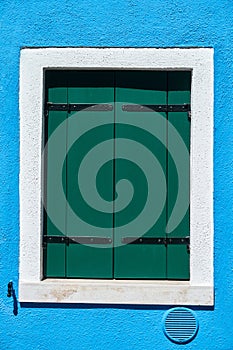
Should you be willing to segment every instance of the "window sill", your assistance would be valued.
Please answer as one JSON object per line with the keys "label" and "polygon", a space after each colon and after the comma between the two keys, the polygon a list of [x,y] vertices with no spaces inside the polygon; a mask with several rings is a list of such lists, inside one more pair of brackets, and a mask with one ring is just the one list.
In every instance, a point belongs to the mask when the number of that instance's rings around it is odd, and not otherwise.
{"label": "window sill", "polygon": [[189,281],[128,281],[116,280],[108,281],[104,280],[62,279],[47,279],[39,282],[21,282],[19,287],[20,291],[20,302],[65,303],[84,303],[107,304],[133,304],[156,305],[206,305],[210,306],[214,304],[213,291],[213,286],[191,285]]}

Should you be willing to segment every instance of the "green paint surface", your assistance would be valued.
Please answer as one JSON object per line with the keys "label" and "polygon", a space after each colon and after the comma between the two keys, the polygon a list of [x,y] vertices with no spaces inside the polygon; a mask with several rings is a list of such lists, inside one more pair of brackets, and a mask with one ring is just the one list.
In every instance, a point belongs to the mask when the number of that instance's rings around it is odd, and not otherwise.
{"label": "green paint surface", "polygon": [[[113,163],[107,163],[110,165],[105,167],[104,177],[99,181],[100,177],[97,177],[97,184],[93,179],[92,174],[95,169],[93,164],[97,157],[101,160],[101,153],[88,165],[84,167],[84,180],[79,184],[79,174],[82,170],[80,167],[86,155],[93,150],[95,146],[105,141],[109,141],[108,146],[105,150],[105,157],[112,160],[114,157],[114,111],[104,112],[85,111],[85,109],[79,112],[73,112],[69,114],[68,123],[68,145],[72,145],[67,151],[67,200],[73,211],[80,220],[78,225],[71,212],[67,212],[67,234],[72,236],[103,237],[113,238],[113,208],[112,204],[113,196]],[[112,278],[112,264],[113,248],[99,247],[99,245],[88,246],[77,244],[70,244],[66,249],[67,277],[96,278]],[[113,73],[109,72],[92,72],[77,72],[70,76],[68,91],[68,103],[96,104],[97,103],[113,103],[114,99]],[[91,206],[84,196],[84,192],[92,198],[97,186],[99,192],[110,205],[111,212],[107,213],[103,212],[98,205],[97,201]],[[80,131],[88,129],[92,122],[97,122],[98,126],[92,127],[90,131]],[[108,232],[97,229],[104,227]],[[85,226],[82,222],[89,224]],[[78,139],[76,135],[81,135]]]}
{"label": "green paint surface", "polygon": [[[52,208],[56,210],[58,216],[62,222],[64,228],[65,228],[66,214],[66,207],[65,203],[60,203],[54,190],[60,182],[59,174],[55,170],[55,164],[59,155],[66,151],[66,134],[64,134],[62,138],[60,138],[56,153],[56,156],[49,146],[47,148],[47,167],[46,186],[47,194],[46,192],[47,201],[46,205],[47,213],[49,213]],[[65,245],[61,244],[48,244],[45,254],[46,265],[45,274],[46,277],[65,277]],[[48,140],[62,123],[66,123],[67,114],[66,112],[50,111],[47,117],[47,138]],[[51,86],[48,90],[48,101],[55,103],[67,103],[67,89],[56,84],[56,76],[53,75],[51,80],[54,81],[55,86]],[[65,235],[65,232],[58,229],[54,220],[51,220],[49,215],[45,216],[44,224],[47,234],[53,236],[60,236]]]}
{"label": "green paint surface", "polygon": [[[47,78],[46,97],[49,102],[58,103],[97,104],[112,104],[112,111],[90,111],[83,109],[77,112],[67,112],[49,111],[46,129],[48,140],[58,127],[64,123],[65,131],[59,139],[56,151],[52,151],[48,146],[46,187],[48,213],[51,206],[55,209],[64,230],[59,229],[49,216],[45,217],[45,235],[60,235],[110,238],[113,243],[104,245],[58,244],[48,244],[44,256],[46,277],[141,279],[189,279],[189,254],[185,245],[168,245],[134,244],[122,245],[122,240],[127,237],[189,237],[189,208],[179,224],[171,232],[167,233],[166,226],[175,206],[179,189],[179,177],[176,161],[169,152],[169,147],[173,147],[173,133],[168,125],[174,127],[188,151],[190,139],[190,121],[186,112],[165,113],[149,112],[127,112],[122,109],[123,104],[149,105],[154,104],[177,104],[190,103],[191,72],[139,71],[64,71],[62,72],[48,72]],[[189,201],[189,161],[183,161],[180,153],[181,168],[187,176],[184,185],[184,200]],[[54,190],[61,180],[66,202],[60,203]],[[65,155],[60,172],[54,171],[60,153]]]}
{"label": "green paint surface", "polygon": [[[135,229],[138,231],[136,236],[143,237],[165,237],[166,213],[164,209],[158,221],[149,229],[145,229],[147,217],[137,220],[137,225],[134,229],[129,231],[128,225],[122,229],[122,225],[137,219],[144,208],[148,199],[148,193],[154,185],[156,181],[156,173],[150,163],[150,159],[142,151],[140,154],[140,145],[145,146],[160,163],[165,174],[166,174],[166,148],[156,139],[150,134],[143,129],[150,121],[150,126],[155,128],[157,127],[156,120],[158,113],[154,112],[126,112],[122,110],[122,104],[166,104],[167,94],[166,83],[166,72],[118,72],[116,75],[116,102],[117,106],[116,117],[116,144],[115,148],[116,162],[116,181],[125,178],[129,180],[133,186],[134,190],[134,195],[132,200],[128,206],[123,211],[118,213],[118,207],[115,208],[114,235],[115,240],[119,245],[124,237],[135,236]],[[114,278],[166,278],[166,248],[162,245],[137,245],[131,244],[121,247],[117,247],[114,252]],[[132,144],[133,152],[134,153],[130,154],[132,161],[117,161],[121,154],[120,148],[122,138],[138,143]],[[161,199],[156,197],[156,193],[147,211],[147,216],[153,216],[153,212]],[[140,118],[143,122],[141,128],[125,124],[127,122],[133,125],[136,118]],[[165,137],[166,131],[166,123],[164,122],[159,132]],[[149,175],[153,179],[153,183],[148,183]],[[167,118],[164,112],[163,117]]]}
{"label": "green paint surface", "polygon": [[[185,245],[175,245],[169,246],[168,244],[167,253],[167,278],[172,279],[189,279],[189,254]],[[191,76],[191,72],[168,72],[168,104],[179,104],[190,103]],[[172,124],[175,127],[189,152],[190,149],[190,120],[187,113],[179,112],[174,113],[168,113],[168,122]],[[170,156],[168,154],[168,201],[167,199],[168,207],[168,217],[170,217],[176,201],[178,191],[180,190],[177,175],[176,167]],[[187,211],[180,223],[173,231],[169,233],[168,237],[186,237],[190,235],[190,222],[189,205]],[[190,192],[189,187],[189,178],[190,180],[189,171],[190,167],[189,162],[185,162],[181,152],[180,158],[183,168],[183,172],[187,172],[186,182],[182,185],[186,187],[185,194],[187,196],[186,200],[189,204],[189,196]],[[172,136],[168,129],[168,146],[172,141]]]}

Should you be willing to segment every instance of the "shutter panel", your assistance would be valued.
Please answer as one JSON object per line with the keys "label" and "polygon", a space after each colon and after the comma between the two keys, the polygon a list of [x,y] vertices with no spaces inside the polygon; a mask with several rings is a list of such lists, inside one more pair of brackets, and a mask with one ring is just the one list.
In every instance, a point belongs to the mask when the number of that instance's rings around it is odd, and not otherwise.
{"label": "shutter panel", "polygon": [[[67,140],[68,147],[67,160],[67,197],[68,201],[67,214],[67,236],[73,236],[107,238],[112,240],[113,230],[113,216],[112,212],[113,188],[113,159],[114,129],[114,108],[109,111],[88,111],[86,108],[80,111],[74,111],[69,114]],[[68,244],[66,252],[67,277],[94,278],[112,278],[112,261],[113,251],[112,244]],[[89,104],[114,104],[113,72],[83,71],[69,73],[68,103]],[[93,200],[99,192],[100,197],[110,204],[108,206],[109,212],[104,211],[105,206],[102,207],[98,199]],[[95,171],[99,165],[101,170],[94,177]],[[98,147],[103,147],[102,150],[98,152]],[[106,165],[103,164],[108,160]]]}
{"label": "shutter panel", "polygon": [[[182,201],[181,206],[185,203],[187,203],[187,211],[183,213],[180,223],[168,234],[168,237],[185,237],[190,235],[189,201],[190,192],[189,191],[189,160],[185,155],[190,148],[190,119],[188,116],[187,112],[168,112],[168,121],[177,131],[186,148],[186,151],[183,146],[179,149],[178,156],[175,160],[168,152],[168,220],[170,217],[176,202],[178,191],[182,191]],[[173,244],[167,246],[167,279],[189,279],[189,254],[186,245],[179,245]],[[168,72],[168,104],[179,104],[190,103],[191,77],[191,72]],[[174,142],[173,130],[168,125],[168,150],[170,147],[177,148],[177,141],[175,145]],[[178,168],[182,170],[182,183],[178,183],[178,175],[177,170]],[[182,165],[178,167],[178,161]]]}
{"label": "shutter panel", "polygon": [[[47,184],[46,188],[47,194],[45,194],[47,198],[47,210],[45,218],[44,228],[46,229],[46,234],[52,236],[61,236],[65,235],[66,205],[60,201],[57,196],[57,189],[61,180],[60,174],[57,168],[58,163],[60,163],[60,155],[66,153],[66,136],[63,132],[62,137],[59,137],[59,142],[57,142],[57,148],[52,147],[49,141],[51,136],[62,123],[66,124],[67,112],[59,111],[48,111],[47,122],[46,138],[48,142],[47,145]],[[65,277],[65,245],[57,243],[48,243],[45,252],[45,267],[44,271],[46,277]],[[65,74],[58,74],[55,72],[48,71],[46,74],[48,85],[48,101],[54,103],[67,103],[67,91]],[[63,227],[65,230],[60,231],[57,226]],[[57,225],[59,220],[60,225]]]}
{"label": "shutter panel", "polygon": [[[122,191],[120,195],[127,201],[128,196],[129,204],[122,209],[119,202],[115,204],[114,225],[114,238],[116,247],[114,253],[114,278],[146,279],[155,278],[161,279],[166,277],[166,245],[146,244],[132,244],[122,245],[122,239],[132,236],[155,237],[165,237],[166,213],[166,204],[163,208],[162,212],[157,222],[153,222],[156,210],[160,207],[161,197],[158,193],[161,184],[165,184],[166,164],[166,125],[166,113],[148,112],[128,112],[121,109],[124,104],[130,105],[135,104],[143,105],[154,104],[166,104],[167,97],[166,84],[166,72],[154,72],[118,71],[116,75],[116,108],[115,179],[116,184],[121,181]],[[160,177],[154,168],[160,163]],[[161,141],[153,135],[160,135]],[[133,199],[129,199],[133,191]],[[124,179],[129,180],[128,184]]]}

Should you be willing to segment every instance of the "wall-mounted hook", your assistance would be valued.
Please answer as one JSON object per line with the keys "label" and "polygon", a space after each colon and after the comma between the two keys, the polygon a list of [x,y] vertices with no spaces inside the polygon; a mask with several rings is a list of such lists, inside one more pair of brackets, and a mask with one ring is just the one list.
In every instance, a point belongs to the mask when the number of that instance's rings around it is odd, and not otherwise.
{"label": "wall-mounted hook", "polygon": [[7,293],[7,297],[12,297],[13,301],[13,313],[16,317],[18,313],[18,303],[15,291],[13,287],[13,282],[11,281],[9,281],[8,286]]}
{"label": "wall-mounted hook", "polygon": [[13,294],[13,283],[11,280],[8,284],[8,290],[7,297],[11,297]]}

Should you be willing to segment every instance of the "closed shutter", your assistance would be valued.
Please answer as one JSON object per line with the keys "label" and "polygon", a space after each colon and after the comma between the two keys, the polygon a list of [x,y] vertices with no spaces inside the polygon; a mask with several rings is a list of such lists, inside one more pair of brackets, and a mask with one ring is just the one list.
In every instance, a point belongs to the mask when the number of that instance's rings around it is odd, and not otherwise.
{"label": "closed shutter", "polygon": [[[67,236],[76,236],[87,237],[95,239],[94,245],[90,243],[84,244],[68,244],[66,254],[67,277],[98,278],[112,278],[112,258],[113,254],[112,243],[98,243],[100,238],[113,239],[113,208],[112,203],[113,195],[114,121],[114,109],[107,111],[98,110],[101,104],[108,104],[113,105],[114,100],[113,73],[109,72],[90,72],[84,72],[70,73],[69,77],[68,100],[68,104],[85,104],[84,109],[78,112],[74,111],[69,114],[67,135],[69,148],[67,155],[67,200],[73,211],[67,211]],[[105,201],[109,201],[110,205],[110,210],[106,213],[101,207],[98,200],[93,200],[99,193]],[[106,159],[110,159],[102,170],[103,176],[97,175],[95,179],[95,171],[97,167],[102,161],[102,156]],[[103,151],[95,151],[102,143]]]}
{"label": "closed shutter", "polygon": [[[47,98],[49,102],[67,105],[66,111],[50,110],[47,117],[47,135],[49,139],[58,126],[64,124],[63,132],[59,136],[58,149],[48,147],[47,158],[47,202],[48,214],[45,218],[45,236],[62,236],[71,238],[61,243],[47,241],[45,252],[45,277],[140,279],[189,279],[189,254],[186,244],[180,244],[181,240],[189,235],[189,157],[177,158],[172,150],[175,142],[173,126],[186,150],[186,156],[189,151],[190,129],[190,121],[187,112],[158,112],[158,106],[179,105],[190,103],[190,72],[142,71],[76,71],[56,72],[47,72],[48,92]],[[181,169],[182,173],[182,199],[186,206],[186,211],[171,231],[167,231],[167,225],[177,201],[179,190]],[[55,190],[61,178],[56,172],[58,168],[57,163],[62,164],[62,183],[65,201],[61,204]],[[59,214],[59,222],[63,229],[59,230],[49,218],[50,207],[56,207]],[[178,238],[179,240],[170,244],[168,238]],[[63,155],[63,159],[59,159],[59,154]]]}
{"label": "closed shutter", "polygon": [[[55,224],[55,221],[51,219],[49,214],[44,216],[44,226],[45,234],[52,236],[63,236],[64,232],[61,228],[65,228],[66,216],[66,203],[60,201],[57,195],[57,189],[60,185],[61,180],[57,171],[57,164],[60,158],[60,155],[66,153],[66,134],[63,133],[56,145],[56,149],[48,144],[47,151],[47,162],[45,168],[47,175],[45,178],[46,187],[45,185],[46,207],[46,214],[54,210],[59,218],[61,231]],[[44,256],[45,269],[47,277],[65,277],[65,245],[63,244],[51,242],[46,244],[46,248]],[[50,83],[49,89],[47,91],[48,95],[47,98],[49,102],[58,103],[67,103],[67,98],[66,77],[63,73],[58,76],[56,72],[50,71],[47,74],[47,78]],[[49,111],[46,117],[45,124],[45,135],[46,141],[49,140],[52,135],[57,129],[59,126],[66,125],[67,115],[67,111]],[[66,184],[66,179],[64,179],[64,180]]]}
{"label": "closed shutter", "polygon": [[[136,237],[142,238],[157,237],[165,238],[166,218],[166,206],[164,206],[157,222],[155,216],[159,210],[162,198],[158,188],[163,185],[162,180],[166,175],[166,113],[161,113],[150,111],[140,111],[140,107],[146,105],[167,104],[167,85],[166,72],[133,72],[117,72],[116,87],[116,102],[117,106],[116,119],[116,181],[127,179],[133,187],[133,198],[129,205],[120,212],[116,205],[114,235],[117,247],[114,253],[114,266],[115,278],[166,278],[166,245],[136,243],[122,245],[121,243],[125,238]],[[158,133],[165,144],[154,136]],[[165,200],[165,187],[162,194]],[[132,111],[137,107],[139,111]]]}
{"label": "closed shutter", "polygon": [[[168,237],[184,238],[190,235],[190,231],[189,198],[190,194],[189,173],[189,158],[187,152],[190,148],[190,118],[187,112],[168,112],[168,123],[172,126],[168,128],[168,133],[167,137],[168,141],[168,150],[173,149],[176,153],[175,162],[168,151],[168,194],[167,198],[168,208],[168,218],[170,217],[176,205],[176,201],[179,200],[178,195],[182,196],[181,197],[176,216],[182,215],[178,224],[172,231],[168,233]],[[167,279],[189,279],[189,252],[186,244],[171,244],[167,246]],[[168,72],[168,104],[190,104],[190,92],[191,72]],[[174,131],[172,128],[173,125],[180,138],[174,144]],[[181,142],[180,151],[178,148],[177,142]],[[179,181],[178,176],[180,176],[180,184]]]}

